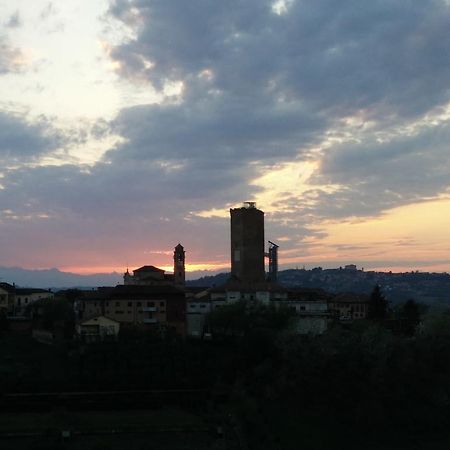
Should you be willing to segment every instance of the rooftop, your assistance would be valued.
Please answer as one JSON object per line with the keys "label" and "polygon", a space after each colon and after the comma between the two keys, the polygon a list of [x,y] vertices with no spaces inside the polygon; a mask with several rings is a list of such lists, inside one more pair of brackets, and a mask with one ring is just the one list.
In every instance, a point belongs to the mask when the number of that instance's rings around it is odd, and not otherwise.
{"label": "rooftop", "polygon": [[160,269],[152,265],[146,265],[134,270],[133,269],[133,273],[146,272],[160,272],[164,273],[165,271],[162,269]]}

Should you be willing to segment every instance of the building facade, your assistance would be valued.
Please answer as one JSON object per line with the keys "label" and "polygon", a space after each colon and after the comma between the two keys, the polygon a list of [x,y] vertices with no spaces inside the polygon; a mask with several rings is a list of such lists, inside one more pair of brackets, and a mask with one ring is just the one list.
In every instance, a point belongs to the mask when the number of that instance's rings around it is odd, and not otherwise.
{"label": "building facade", "polygon": [[36,288],[19,288],[12,284],[2,282],[0,285],[0,310],[2,311],[11,317],[16,317],[23,316],[26,312],[27,307],[38,300],[54,298],[54,294],[48,290]]}
{"label": "building facade", "polygon": [[82,321],[96,317],[101,316],[114,320],[125,326],[135,326],[143,328],[151,328],[172,329],[183,337],[186,333],[186,301],[184,291],[176,286],[164,285],[119,285],[113,288],[102,288],[92,291],[87,291],[76,302],[76,309],[78,320]]}
{"label": "building facade", "polygon": [[104,316],[99,316],[80,322],[76,327],[77,337],[84,342],[89,343],[117,340],[120,328],[120,323]]}
{"label": "building facade", "polygon": [[349,321],[363,319],[367,319],[369,300],[369,296],[362,294],[346,293],[342,293],[336,295],[329,300],[329,308],[334,318],[341,321]]}
{"label": "building facade", "polygon": [[54,294],[50,291],[44,289],[28,288],[16,288],[15,293],[13,312],[13,316],[23,316],[26,312],[27,307],[31,304],[39,300],[48,299],[54,299]]}

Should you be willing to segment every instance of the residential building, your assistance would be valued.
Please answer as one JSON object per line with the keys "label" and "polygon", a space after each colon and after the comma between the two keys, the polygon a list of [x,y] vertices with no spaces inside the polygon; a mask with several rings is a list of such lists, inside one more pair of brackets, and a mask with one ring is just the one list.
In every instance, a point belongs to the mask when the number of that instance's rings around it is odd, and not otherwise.
{"label": "residential building", "polygon": [[0,282],[0,313],[9,315],[12,313],[14,305],[15,291],[16,290],[15,286],[5,282]]}
{"label": "residential building", "polygon": [[97,316],[79,323],[76,327],[76,331],[79,339],[86,343],[108,341],[115,341],[118,337],[120,327],[120,323],[105,316]]}
{"label": "residential building", "polygon": [[162,284],[160,285],[119,285],[113,288],[100,288],[96,290],[85,292],[76,302],[76,310],[79,320],[86,320],[94,317],[103,316],[116,321],[125,326],[130,325],[146,328],[167,328],[172,329],[182,336],[186,335],[186,302],[184,290],[176,286]]}
{"label": "residential building", "polygon": [[363,294],[347,293],[341,293],[332,297],[329,301],[329,305],[330,311],[335,318],[342,321],[347,321],[367,318],[368,311],[369,297]]}
{"label": "residential building", "polygon": [[242,300],[258,300],[265,304],[269,304],[272,300],[280,300],[288,298],[288,290],[277,284],[265,281],[257,283],[245,283],[231,279],[223,285],[210,289],[211,300],[213,309],[218,305],[236,302]]}
{"label": "residential building", "polygon": [[193,337],[204,337],[205,332],[207,332],[207,316],[212,310],[211,296],[209,290],[204,288],[199,288],[198,290],[192,289],[186,291],[187,303],[186,319],[187,329],[187,335]]}
{"label": "residential building", "polygon": [[38,300],[49,298],[53,298],[54,294],[48,290],[36,288],[19,288],[14,284],[2,282],[0,285],[0,309],[7,307],[7,315],[17,317],[22,316],[25,314],[27,306]]}
{"label": "residential building", "polygon": [[329,294],[320,289],[315,289],[299,288],[289,290],[288,295],[286,299],[278,300],[274,302],[277,306],[291,308],[296,312],[293,322],[292,329],[295,333],[304,335],[309,334],[316,335],[321,334],[326,331],[331,320],[331,314],[329,310],[328,303]]}
{"label": "residential building", "polygon": [[46,299],[50,299],[54,298],[54,294],[49,290],[33,288],[16,288],[15,293],[13,313],[14,316],[22,316],[25,314],[27,306],[39,300]]}

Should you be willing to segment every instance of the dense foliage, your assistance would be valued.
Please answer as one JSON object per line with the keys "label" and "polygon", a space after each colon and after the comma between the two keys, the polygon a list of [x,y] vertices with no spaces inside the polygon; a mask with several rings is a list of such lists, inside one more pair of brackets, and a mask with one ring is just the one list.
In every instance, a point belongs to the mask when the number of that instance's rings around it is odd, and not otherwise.
{"label": "dense foliage", "polygon": [[[290,311],[275,311],[268,307],[249,307],[238,303],[213,315],[211,324],[216,334],[211,341],[184,341],[172,336],[161,337],[155,334],[128,332],[117,342],[91,345],[69,344],[47,347],[22,339],[3,337],[0,349],[1,392],[36,392],[73,390],[208,389],[210,394],[198,404],[212,414],[227,411],[237,418],[251,449],[344,448],[412,448],[411,439],[427,443],[432,439],[447,439],[450,422],[450,316],[447,312],[427,313],[416,327],[391,331],[385,321],[358,321],[347,327],[336,325],[321,336],[296,336],[289,332]],[[399,308],[396,315],[407,316],[408,325],[417,320],[416,305],[409,303]]]}

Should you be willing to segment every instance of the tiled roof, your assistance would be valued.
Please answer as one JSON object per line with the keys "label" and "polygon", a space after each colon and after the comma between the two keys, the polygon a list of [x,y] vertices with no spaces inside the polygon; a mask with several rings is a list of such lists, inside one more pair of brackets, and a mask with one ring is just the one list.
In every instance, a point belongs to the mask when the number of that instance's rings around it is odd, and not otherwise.
{"label": "tiled roof", "polygon": [[16,295],[28,295],[35,294],[44,293],[48,294],[53,295],[52,292],[44,289],[34,288],[16,288],[15,291]]}

